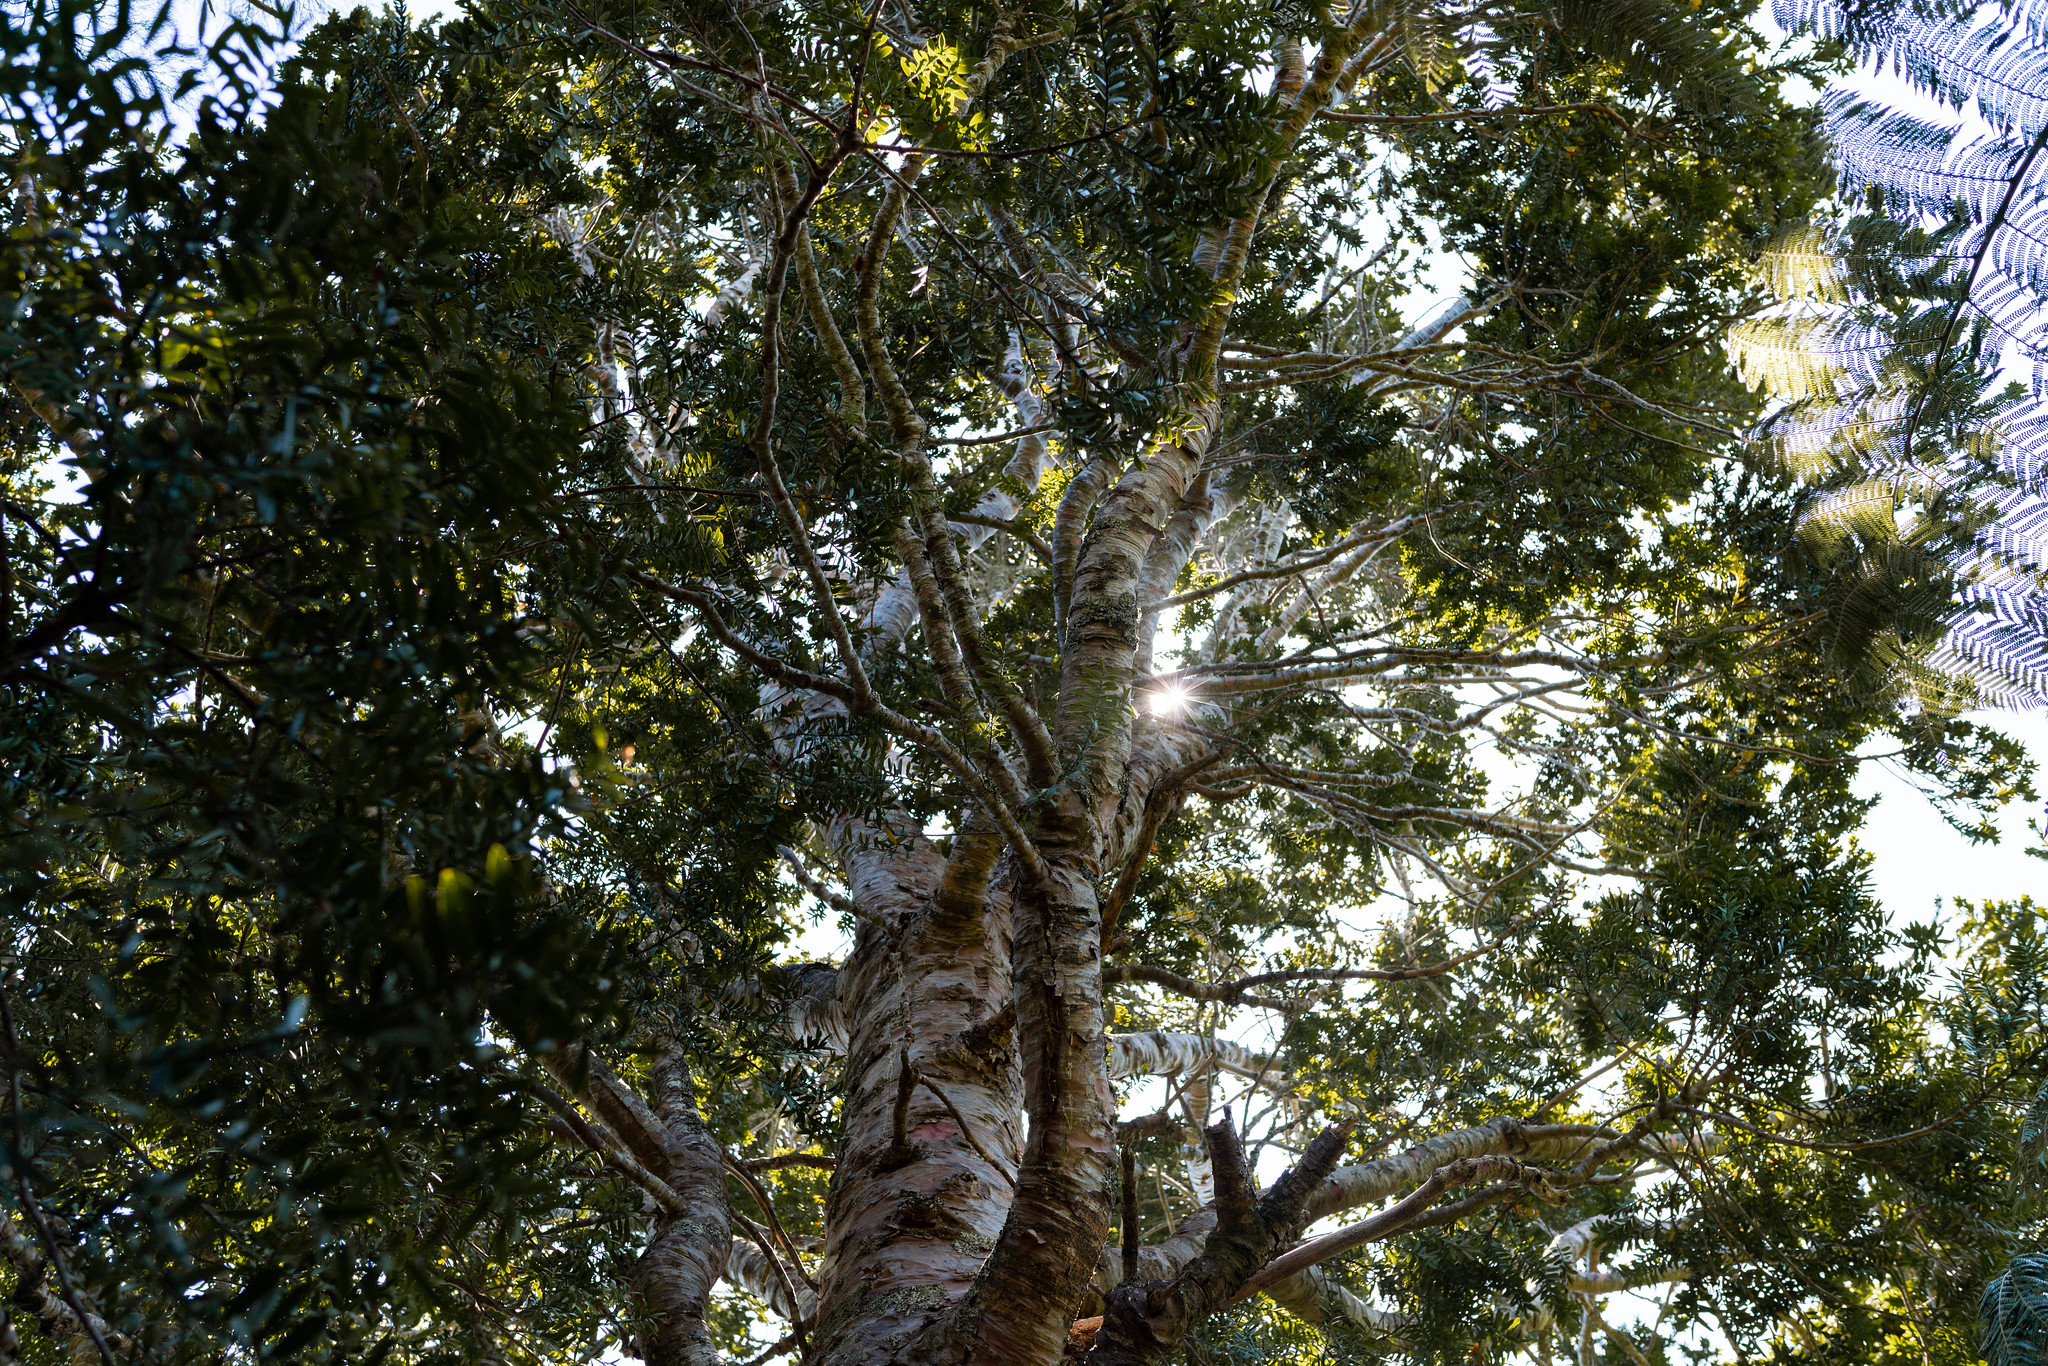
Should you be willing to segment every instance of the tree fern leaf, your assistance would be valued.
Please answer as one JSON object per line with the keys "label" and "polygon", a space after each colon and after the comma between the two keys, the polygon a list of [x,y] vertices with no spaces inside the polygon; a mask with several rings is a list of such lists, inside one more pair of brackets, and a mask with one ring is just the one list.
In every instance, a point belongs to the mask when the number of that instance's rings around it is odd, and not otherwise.
{"label": "tree fern leaf", "polygon": [[2015,708],[2040,705],[2048,696],[2048,650],[2043,649],[2039,633],[2017,630],[2011,624],[1963,619],[1953,624],[1940,649],[1928,658],[1930,666],[1967,684],[1979,704]]}
{"label": "tree fern leaf", "polygon": [[1829,493],[1816,500],[1796,526],[1801,539],[1816,549],[1824,550],[1839,546],[1854,533],[1874,539],[1888,538],[1897,534],[1895,516],[1899,501],[1897,489],[1890,480],[1869,479]]}
{"label": "tree fern leaf", "polygon": [[1877,58],[1881,66],[1887,62],[1900,77],[1928,96],[1960,111],[1974,101],[1982,119],[2004,133],[2030,139],[2048,120],[2048,56],[2003,22],[1975,24],[1924,14],[1902,16]]}
{"label": "tree fern leaf", "polygon": [[[1960,123],[1935,122],[1885,108],[1851,92],[1833,91],[1823,98],[1824,125],[1835,146],[1844,190],[1860,195],[1873,185],[1881,190],[1889,211],[1911,210],[1939,217],[1961,202],[1978,221],[1988,220],[2006,199],[2008,189],[2026,157],[2031,141],[1997,134],[1968,136]],[[2027,179],[2037,187],[2048,174],[2048,165],[2031,168]]]}
{"label": "tree fern leaf", "polygon": [[1932,338],[1931,328],[1903,329],[1888,332],[1845,312],[1756,318],[1732,327],[1724,342],[1742,382],[1783,400],[1840,399],[1890,384],[1897,376],[1902,356],[1909,356],[1914,337]]}
{"label": "tree fern leaf", "polygon": [[1834,237],[1816,224],[1800,224],[1779,233],[1760,251],[1755,269],[1759,281],[1778,298],[1847,303],[1850,299],[1847,284],[1848,272]]}
{"label": "tree fern leaf", "polygon": [[1896,395],[1878,402],[1855,404],[1799,405],[1781,411],[1751,434],[1750,448],[1807,483],[1819,483],[1833,474],[1879,463],[1881,453],[1897,446],[1903,435],[1906,416],[1904,400]]}
{"label": "tree fern leaf", "polygon": [[[1850,215],[1837,226],[1789,231],[1759,254],[1757,275],[1786,306],[1731,333],[1727,348],[1743,380],[1783,400],[1750,444],[1818,489],[1796,526],[1801,539],[1834,566],[1830,653],[1861,691],[1946,711],[1987,701],[2034,705],[2048,702],[2048,159],[2038,152],[2048,124],[2048,0],[2007,0],[1994,8],[1955,0],[1774,0],[1780,23],[1845,43],[1864,63],[1889,68],[1948,111],[1976,110],[1991,131],[1972,131],[1960,118],[1920,117],[1848,90],[1829,91],[1822,106]],[[2024,360],[2034,374],[2034,394],[2016,402],[2002,393],[2001,365]]]}

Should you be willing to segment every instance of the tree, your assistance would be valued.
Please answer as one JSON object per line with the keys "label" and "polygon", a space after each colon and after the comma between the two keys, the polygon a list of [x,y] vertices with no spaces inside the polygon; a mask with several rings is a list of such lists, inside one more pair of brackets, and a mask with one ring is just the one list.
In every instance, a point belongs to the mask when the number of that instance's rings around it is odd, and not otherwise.
{"label": "tree", "polygon": [[[1869,690],[1911,708],[1987,700],[2038,704],[2045,676],[2041,624],[2041,373],[2044,351],[2041,255],[2048,57],[2039,5],[2001,5],[1996,12],[1933,0],[1861,6],[1782,0],[1778,19],[1838,45],[1865,66],[1891,72],[1945,112],[1932,119],[1848,90],[1828,94],[1825,120],[1840,161],[1840,200],[1764,253],[1765,274],[1782,306],[1736,330],[1736,353],[1749,377],[1778,401],[1762,430],[1770,451],[1816,489],[1800,532],[1837,574],[1835,652]],[[1983,1291],[1981,1337],[1985,1358],[2002,1366],[2040,1361],[2044,1305],[2039,1215],[2042,1113],[2037,1103],[2022,1127],[2016,1171],[2015,1258]],[[2034,909],[1990,907],[1975,928],[2029,936]],[[2019,364],[2032,363],[2031,387],[2008,378]]]}
{"label": "tree", "polygon": [[[2013,1136],[2039,1075],[2040,985],[2031,906],[1973,910],[1962,989],[1940,990],[1941,931],[1893,925],[1866,893],[1850,777],[1865,741],[1888,735],[1958,819],[2031,787],[2011,742],[1934,711],[1909,719],[1843,687],[1829,645],[1830,569],[1797,549],[1798,486],[1739,453],[1754,406],[1719,354],[1725,330],[1761,307],[1749,255],[1805,213],[1827,174],[1810,119],[1736,3],[1126,7],[589,5],[490,4],[430,31],[360,13],[320,28],[267,86],[253,28],[197,53],[195,132],[174,140],[169,87],[62,6],[12,21],[9,588],[9,1263],[44,1357],[84,1340],[105,1356],[587,1360],[614,1343],[659,1364],[795,1349],[809,1362],[1548,1355],[1636,1362],[1715,1352],[1958,1360],[1998,1243]],[[845,931],[843,959],[797,962],[793,939],[820,912]],[[58,445],[84,478],[76,503],[35,482]],[[1407,300],[1462,257],[1461,294],[1416,314]],[[1654,1324],[1613,1312],[1636,1289],[1665,1297]]]}

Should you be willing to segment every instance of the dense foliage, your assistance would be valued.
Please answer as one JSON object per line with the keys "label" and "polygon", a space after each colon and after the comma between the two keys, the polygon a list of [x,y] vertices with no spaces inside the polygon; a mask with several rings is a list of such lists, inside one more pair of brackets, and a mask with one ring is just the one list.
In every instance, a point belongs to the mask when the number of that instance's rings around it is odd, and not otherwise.
{"label": "dense foliage", "polygon": [[285,45],[253,19],[184,38],[113,7],[60,2],[8,9],[0,616],[0,1011],[7,1076],[0,1358],[698,1362],[780,1348],[816,1362],[1410,1359],[1968,1361],[1980,1295],[2027,1342],[2045,1070],[2041,907],[1963,906],[1945,925],[1900,924],[1869,896],[1852,775],[1875,752],[1910,768],[1963,829],[2032,787],[2016,746],[1941,709],[1894,705],[1936,611],[1910,594],[1845,596],[1843,558],[1807,545],[1817,493],[1739,437],[1759,415],[1720,341],[1769,305],[1755,270],[1832,182],[1816,119],[1784,87],[1823,68],[1768,49],[1742,3],[818,4],[485,0],[438,26],[357,11]]}
{"label": "dense foliage", "polygon": [[[2048,674],[2041,619],[2043,424],[2043,186],[2048,183],[2048,9],[2022,2],[1986,7],[1939,0],[1843,5],[1826,0],[1778,0],[1779,21],[1838,46],[1860,66],[1934,103],[1933,116],[1853,85],[1830,91],[1824,101],[1826,129],[1838,155],[1839,195],[1763,251],[1760,264],[1777,306],[1735,330],[1735,352],[1747,376],[1776,401],[1759,432],[1765,450],[1815,490],[1800,513],[1800,536],[1833,577],[1832,650],[1858,688],[1909,709],[1982,700],[2039,703]],[[2044,1350],[2040,1234],[2032,1222],[2041,1187],[2039,1103],[2021,1128],[2014,1259],[1982,1294],[1981,1350],[1997,1366],[2039,1363]],[[2017,921],[2000,933],[2029,933],[2034,908],[2019,907]]]}

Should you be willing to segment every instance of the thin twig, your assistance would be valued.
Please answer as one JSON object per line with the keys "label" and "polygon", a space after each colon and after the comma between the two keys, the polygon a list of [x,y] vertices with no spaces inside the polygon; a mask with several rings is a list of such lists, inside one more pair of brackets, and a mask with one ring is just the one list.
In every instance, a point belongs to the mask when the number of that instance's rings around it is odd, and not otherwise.
{"label": "thin twig", "polygon": [[116,1366],[114,1355],[97,1318],[85,1306],[42,1209],[36,1199],[21,1144],[21,1097],[20,1088],[21,1054],[11,1010],[4,987],[0,985],[0,1023],[4,1023],[8,1056],[7,1060],[12,1121],[9,1158],[24,1209],[36,1231],[58,1281],[64,1301],[107,1366]]}
{"label": "thin twig", "polygon": [[980,1155],[1013,1190],[1017,1188],[1015,1179],[995,1158],[975,1136],[966,1118],[949,1096],[928,1078],[913,1070],[913,1075],[940,1100],[959,1126],[963,1137],[976,1153]]}
{"label": "thin twig", "polygon": [[777,850],[791,869],[794,878],[803,889],[834,909],[872,924],[886,931],[894,929],[887,920],[861,907],[852,899],[829,889],[809,871],[796,851],[791,846],[781,845]]}
{"label": "thin twig", "polygon": [[948,445],[963,447],[997,444],[1057,430],[1061,424],[1054,422],[989,436],[956,438],[942,437],[929,438],[931,444]]}
{"label": "thin twig", "polygon": [[669,1214],[686,1215],[688,1207],[674,1188],[605,1135],[580,1114],[572,1102],[545,1086],[535,1085],[534,1094],[560,1115],[567,1134],[595,1153],[602,1161],[643,1189]]}
{"label": "thin twig", "polygon": [[770,1158],[744,1160],[743,1165],[753,1172],[770,1171],[793,1167],[803,1167],[829,1171],[837,1169],[837,1158],[821,1154],[799,1153],[789,1153]]}
{"label": "thin twig", "polygon": [[747,1166],[721,1149],[721,1161],[748,1189],[763,1212],[771,1233],[789,1255],[797,1274],[814,1293],[818,1290],[817,1284],[801,1263],[795,1243],[783,1228],[767,1193]]}
{"label": "thin twig", "polygon": [[786,1354],[801,1342],[800,1333],[792,1332],[757,1356],[744,1363],[744,1366],[760,1366],[776,1357]]}

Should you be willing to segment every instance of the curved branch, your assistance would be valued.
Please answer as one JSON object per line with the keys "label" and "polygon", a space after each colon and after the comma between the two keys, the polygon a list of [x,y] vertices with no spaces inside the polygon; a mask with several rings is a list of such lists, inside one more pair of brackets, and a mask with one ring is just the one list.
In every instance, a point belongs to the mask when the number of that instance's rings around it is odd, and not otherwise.
{"label": "curved branch", "polygon": [[572,1139],[591,1151],[605,1163],[637,1185],[668,1212],[679,1215],[687,1212],[684,1202],[671,1186],[626,1152],[618,1142],[592,1125],[569,1100],[544,1085],[534,1084],[532,1092],[559,1115],[559,1127],[550,1124],[550,1132]]}
{"label": "curved branch", "polygon": [[1320,968],[1287,969],[1245,976],[1226,983],[1204,983],[1149,964],[1111,965],[1104,968],[1104,982],[1141,981],[1158,985],[1190,999],[1245,1005],[1292,1012],[1308,1009],[1313,1003],[1313,997],[1288,1000],[1250,994],[1252,988],[1294,981],[1337,983],[1348,981],[1404,982],[1441,976],[1499,949],[1535,918],[1523,916],[1493,940],[1463,954],[1436,963],[1400,969],[1354,969]]}
{"label": "curved branch", "polygon": [[1224,983],[1200,982],[1155,966],[1139,964],[1105,966],[1103,973],[1104,983],[1141,982],[1159,986],[1189,999],[1273,1010],[1286,1013],[1298,1013],[1312,1007],[1318,998],[1316,994],[1293,999],[1262,996],[1248,992],[1243,981]]}
{"label": "curved branch", "polygon": [[1416,1225],[1421,1217],[1442,1212],[1429,1210],[1439,1195],[1483,1179],[1507,1189],[1484,1192],[1471,1203],[1487,1202],[1518,1190],[1527,1190],[1547,1200],[1564,1198],[1555,1183],[1555,1173],[1498,1155],[1461,1158],[1437,1170],[1413,1193],[1372,1217],[1309,1241],[1274,1259],[1245,1284],[1238,1298],[1260,1291],[1301,1271],[1358,1246],[1398,1234]]}

